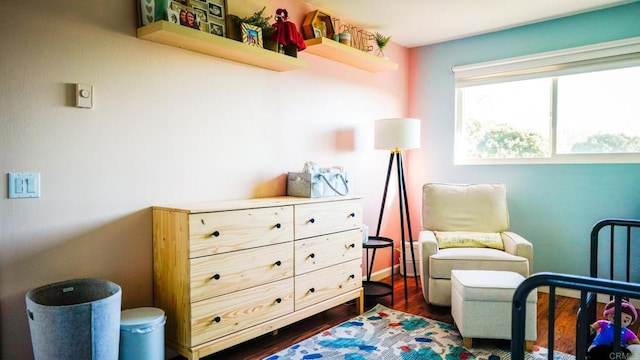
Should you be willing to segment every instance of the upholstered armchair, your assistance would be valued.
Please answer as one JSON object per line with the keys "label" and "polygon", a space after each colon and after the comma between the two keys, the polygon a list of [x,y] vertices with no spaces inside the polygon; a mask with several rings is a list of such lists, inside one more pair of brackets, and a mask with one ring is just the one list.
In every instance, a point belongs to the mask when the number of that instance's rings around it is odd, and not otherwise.
{"label": "upholstered armchair", "polygon": [[531,243],[515,233],[509,231],[509,215],[507,206],[506,189],[503,184],[440,184],[430,183],[423,186],[423,204],[422,221],[423,227],[419,237],[420,275],[424,297],[427,302],[435,305],[451,306],[451,270],[491,270],[516,272],[527,278],[532,271],[533,248]]}

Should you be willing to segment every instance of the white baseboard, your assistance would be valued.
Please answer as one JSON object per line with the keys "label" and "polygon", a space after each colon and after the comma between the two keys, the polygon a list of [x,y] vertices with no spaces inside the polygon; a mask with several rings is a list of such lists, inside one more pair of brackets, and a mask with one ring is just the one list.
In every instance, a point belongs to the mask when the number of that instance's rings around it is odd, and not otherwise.
{"label": "white baseboard", "polygon": [[[573,298],[580,299],[580,291],[578,290],[572,289],[556,288],[556,295]],[[608,295],[604,294],[598,294],[597,299],[598,303],[606,303],[610,301]],[[631,304],[638,309],[640,306],[640,299],[630,299]],[[537,289],[545,293],[549,293],[549,286],[544,286]]]}
{"label": "white baseboard", "polygon": [[[391,276],[391,269],[392,268],[388,267],[375,272],[371,274],[371,280],[374,281],[381,281],[381,280]],[[400,266],[401,265],[397,264],[393,266],[393,274],[399,274],[400,272]],[[363,280],[366,280],[366,276],[363,276]]]}

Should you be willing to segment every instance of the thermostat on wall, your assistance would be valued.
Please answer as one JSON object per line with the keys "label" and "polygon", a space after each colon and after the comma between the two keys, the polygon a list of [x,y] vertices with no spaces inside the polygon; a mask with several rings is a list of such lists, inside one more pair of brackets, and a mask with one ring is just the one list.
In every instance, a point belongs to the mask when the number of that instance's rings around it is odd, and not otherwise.
{"label": "thermostat on wall", "polygon": [[93,89],[92,85],[84,84],[76,84],[76,107],[81,108],[92,108],[93,102]]}

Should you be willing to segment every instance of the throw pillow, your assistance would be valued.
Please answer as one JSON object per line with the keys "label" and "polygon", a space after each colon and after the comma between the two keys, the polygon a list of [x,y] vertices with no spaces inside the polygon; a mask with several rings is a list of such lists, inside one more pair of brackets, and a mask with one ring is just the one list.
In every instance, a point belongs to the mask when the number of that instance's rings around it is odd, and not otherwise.
{"label": "throw pillow", "polygon": [[468,232],[447,232],[435,231],[435,235],[440,248],[469,247],[486,247],[500,250],[504,250],[504,246],[500,233]]}

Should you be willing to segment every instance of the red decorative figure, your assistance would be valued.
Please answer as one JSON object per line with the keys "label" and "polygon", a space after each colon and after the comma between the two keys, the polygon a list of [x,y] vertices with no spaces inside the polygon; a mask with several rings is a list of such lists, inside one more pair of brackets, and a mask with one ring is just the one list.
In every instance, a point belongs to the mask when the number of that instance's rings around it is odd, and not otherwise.
{"label": "red decorative figure", "polygon": [[276,29],[272,35],[271,39],[277,42],[279,51],[283,50],[286,55],[297,57],[297,51],[301,51],[305,49],[306,45],[302,36],[298,30],[295,24],[288,20],[288,13],[286,9],[277,9],[275,17],[276,21],[272,26]]}

